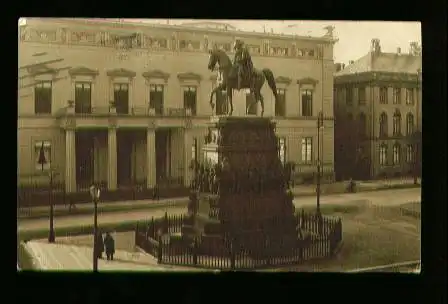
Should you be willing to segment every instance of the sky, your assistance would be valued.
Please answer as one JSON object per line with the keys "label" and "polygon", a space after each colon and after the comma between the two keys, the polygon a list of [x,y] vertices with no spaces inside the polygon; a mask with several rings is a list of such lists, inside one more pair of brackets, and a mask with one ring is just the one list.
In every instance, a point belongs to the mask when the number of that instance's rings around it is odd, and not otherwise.
{"label": "sky", "polygon": [[[291,20],[285,21],[253,20],[205,20],[183,19],[170,19],[169,24],[177,24],[206,21],[227,23],[243,31],[256,31],[263,32],[264,26],[267,32],[273,31],[275,33],[293,34],[318,37],[323,36],[327,31],[323,28],[330,25],[336,27],[333,33],[339,40],[334,47],[334,56],[335,62],[347,63],[351,60],[356,60],[369,52],[372,38],[379,38],[382,52],[396,52],[399,47],[403,53],[407,53],[409,49],[409,43],[416,40],[421,46],[421,24],[417,22],[353,21],[295,21]],[[133,19],[133,21],[167,24],[168,19]]]}

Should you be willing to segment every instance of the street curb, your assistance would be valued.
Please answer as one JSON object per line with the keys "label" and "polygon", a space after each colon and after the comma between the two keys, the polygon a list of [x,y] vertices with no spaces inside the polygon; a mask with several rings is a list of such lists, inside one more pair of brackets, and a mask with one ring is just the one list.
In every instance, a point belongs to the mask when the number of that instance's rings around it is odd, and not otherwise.
{"label": "street curb", "polygon": [[[159,203],[148,203],[147,205],[143,205],[113,206],[114,205],[101,208],[101,206],[98,206],[98,213],[108,213],[128,211],[148,210],[160,208],[181,207],[187,206],[189,199],[186,197],[182,199],[177,198],[178,201],[174,201]],[[88,208],[74,209],[73,211],[69,212],[66,210],[55,211],[55,218],[61,218],[80,215],[88,215],[93,213],[93,208]],[[49,216],[48,212],[39,211],[34,214],[30,215],[19,215],[16,219],[25,220],[47,219]]]}
{"label": "street curb", "polygon": [[[130,210],[134,211],[143,210],[150,210],[156,208],[182,207],[186,207],[189,199],[185,197],[185,201],[177,198],[179,201],[164,203],[149,203],[146,205],[112,206],[103,207],[99,206],[98,212],[103,213],[121,212]],[[93,213],[93,207],[77,209],[69,213],[67,210],[55,211],[55,218],[60,218],[77,215],[87,215]],[[403,185],[387,186],[383,188],[373,189],[360,189],[354,193],[365,192],[372,192],[389,190],[394,189],[398,189],[419,188],[421,185],[405,184]],[[20,215],[16,218],[20,220],[26,220],[45,219],[49,217],[48,211],[44,212],[40,211],[30,215]],[[298,194],[293,192],[295,198],[315,196],[316,194],[313,192]],[[321,194],[324,196],[342,194],[349,194],[345,192],[334,192]]]}

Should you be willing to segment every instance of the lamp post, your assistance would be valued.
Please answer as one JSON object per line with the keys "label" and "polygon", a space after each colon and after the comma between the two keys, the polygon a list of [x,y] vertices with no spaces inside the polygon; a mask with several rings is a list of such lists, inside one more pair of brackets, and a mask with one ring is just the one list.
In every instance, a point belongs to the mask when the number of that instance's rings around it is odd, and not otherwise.
{"label": "lamp post", "polygon": [[317,206],[317,215],[320,216],[321,214],[320,205],[321,183],[321,140],[322,134],[321,136],[321,131],[323,128],[323,113],[321,110],[318,115],[317,124],[317,183],[316,190],[317,198],[316,196],[317,202],[316,200]]}
{"label": "lamp post", "polygon": [[54,171],[50,169],[49,174],[49,185],[50,183],[49,196],[50,212],[49,229],[48,242],[50,243],[54,243],[55,241],[54,221],[54,213],[53,194],[53,183]]}
{"label": "lamp post", "polygon": [[93,235],[94,239],[93,244],[93,271],[96,272],[98,271],[98,263],[97,242],[97,229],[98,231],[97,224],[97,204],[100,197],[100,189],[94,184],[92,184],[90,188],[90,192],[91,196],[94,206],[94,224]]}

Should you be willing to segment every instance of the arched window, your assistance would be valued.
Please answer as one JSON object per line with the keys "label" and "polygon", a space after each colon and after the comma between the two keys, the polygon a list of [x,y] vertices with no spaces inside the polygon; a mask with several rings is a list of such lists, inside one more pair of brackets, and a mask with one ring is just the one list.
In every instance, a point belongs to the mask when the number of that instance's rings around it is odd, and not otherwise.
{"label": "arched window", "polygon": [[393,116],[393,135],[400,135],[401,133],[401,115],[399,111],[397,110],[396,110]]}
{"label": "arched window", "polygon": [[360,137],[365,137],[367,132],[367,125],[366,116],[362,111],[359,115],[359,133]]}
{"label": "arched window", "polygon": [[395,143],[393,147],[393,164],[396,165],[400,164],[401,147],[399,143]]}
{"label": "arched window", "polygon": [[388,118],[386,113],[384,112],[382,113],[381,114],[379,120],[379,135],[382,136],[387,136],[388,134]]}
{"label": "arched window", "polygon": [[387,156],[388,152],[387,145],[385,144],[381,144],[379,148],[379,162],[381,166],[386,166],[387,164]]}
{"label": "arched window", "polygon": [[414,117],[412,113],[408,113],[406,117],[406,129],[407,135],[412,135],[414,132]]}

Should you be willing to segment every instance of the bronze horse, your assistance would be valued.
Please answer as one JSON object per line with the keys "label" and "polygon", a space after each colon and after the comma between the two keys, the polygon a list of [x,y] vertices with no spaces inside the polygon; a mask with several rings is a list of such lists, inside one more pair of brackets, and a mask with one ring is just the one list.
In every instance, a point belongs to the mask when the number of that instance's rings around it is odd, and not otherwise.
{"label": "bronze horse", "polygon": [[[233,106],[232,95],[233,89],[237,89],[237,76],[236,67],[233,65],[231,60],[223,50],[219,49],[214,49],[210,51],[210,57],[208,65],[208,69],[213,71],[217,63],[219,65],[218,69],[222,76],[222,81],[216,88],[212,90],[210,97],[210,104],[212,108],[214,108],[213,97],[218,91],[226,90],[227,94],[227,101],[230,105],[230,110],[229,115],[232,115],[233,111]],[[253,69],[251,77],[245,77],[250,79],[243,82],[243,88],[249,88],[251,94],[253,94],[255,98],[254,102],[245,109],[247,114],[249,107],[256,104],[259,100],[262,108],[261,115],[262,117],[264,113],[264,99],[261,93],[261,89],[267,79],[268,84],[272,91],[276,101],[278,97],[274,75],[270,69],[266,68],[262,70]]]}

